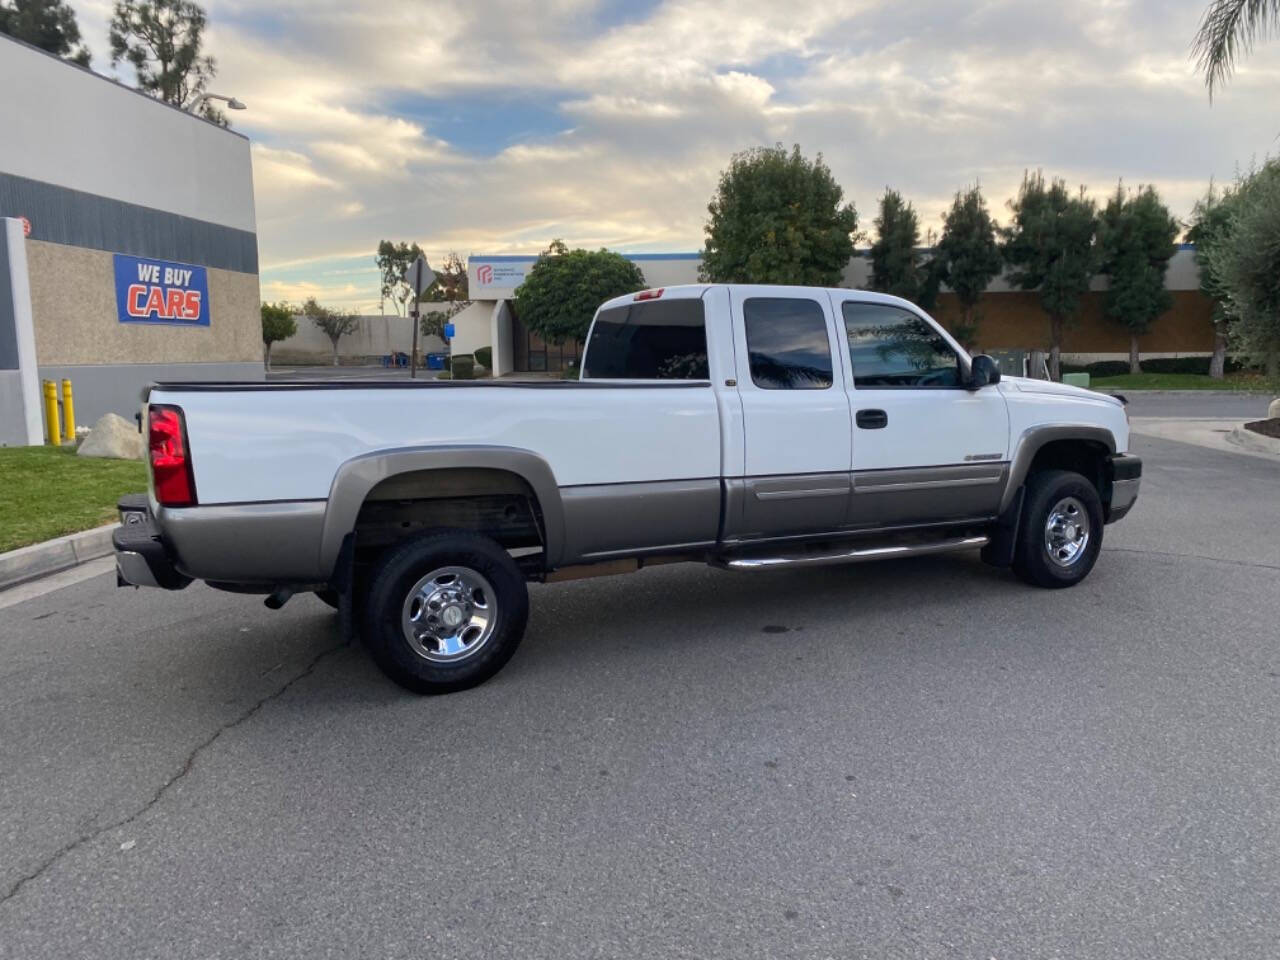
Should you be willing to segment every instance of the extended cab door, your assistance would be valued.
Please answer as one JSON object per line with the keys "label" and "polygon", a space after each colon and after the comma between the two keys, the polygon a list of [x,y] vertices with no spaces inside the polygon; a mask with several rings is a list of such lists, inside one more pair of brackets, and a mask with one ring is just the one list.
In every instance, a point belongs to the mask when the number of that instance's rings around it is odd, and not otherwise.
{"label": "extended cab door", "polygon": [[889,526],[995,515],[1007,474],[1009,420],[1006,402],[994,386],[972,391],[965,387],[968,363],[929,318],[903,305],[871,300],[854,292],[831,295],[846,335],[850,406],[853,417],[853,484],[850,519],[855,526]]}
{"label": "extended cab door", "polygon": [[745,444],[745,478],[729,482],[725,535],[747,538],[779,536],[836,530],[845,524],[851,485],[851,428],[848,398],[837,353],[841,348],[831,304],[824,291],[802,288],[754,287],[730,287],[737,388],[741,399]]}

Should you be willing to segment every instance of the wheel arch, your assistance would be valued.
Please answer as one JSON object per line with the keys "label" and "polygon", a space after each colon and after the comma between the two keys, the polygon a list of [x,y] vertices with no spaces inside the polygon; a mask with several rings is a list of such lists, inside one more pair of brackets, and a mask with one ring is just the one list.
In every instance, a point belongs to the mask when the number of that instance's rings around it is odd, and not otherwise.
{"label": "wheel arch", "polygon": [[[1113,433],[1107,428],[1092,424],[1051,424],[1028,428],[1018,438],[1011,461],[1009,478],[1000,506],[1001,512],[1008,508],[1036,463],[1050,462],[1057,466],[1072,453],[1105,462],[1105,458],[1116,453],[1117,445]],[[1104,489],[1106,476],[1105,470],[1097,477],[1091,477],[1098,486],[1099,496],[1106,502],[1108,492]]]}
{"label": "wheel arch", "polygon": [[324,516],[320,549],[320,567],[324,570],[334,570],[345,537],[354,530],[361,508],[372,491],[381,484],[405,474],[429,475],[434,471],[482,470],[511,474],[526,485],[536,499],[536,506],[541,517],[545,556],[548,568],[558,562],[564,545],[564,523],[562,502],[552,469],[544,459],[532,451],[514,447],[471,445],[441,445],[382,450],[352,458],[339,467],[332,482]]}

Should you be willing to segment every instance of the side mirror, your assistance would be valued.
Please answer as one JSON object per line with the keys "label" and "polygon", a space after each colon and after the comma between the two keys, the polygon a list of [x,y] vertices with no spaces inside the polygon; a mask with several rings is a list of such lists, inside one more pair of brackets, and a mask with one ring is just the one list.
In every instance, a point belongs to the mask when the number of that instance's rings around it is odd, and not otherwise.
{"label": "side mirror", "polygon": [[995,384],[1000,382],[1001,376],[999,365],[997,361],[988,355],[978,355],[973,357],[968,380],[967,388],[971,390],[977,390],[983,387]]}

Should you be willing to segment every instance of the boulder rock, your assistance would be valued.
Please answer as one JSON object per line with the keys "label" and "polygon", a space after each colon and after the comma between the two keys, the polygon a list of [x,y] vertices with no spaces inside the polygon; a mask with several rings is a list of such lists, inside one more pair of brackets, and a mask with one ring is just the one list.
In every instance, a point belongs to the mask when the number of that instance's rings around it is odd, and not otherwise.
{"label": "boulder rock", "polygon": [[1275,398],[1270,404],[1268,410],[1268,419],[1280,418],[1280,398]]}
{"label": "boulder rock", "polygon": [[142,460],[145,452],[143,438],[135,424],[114,413],[107,413],[100,418],[79,447],[77,453],[82,456],[131,460]]}

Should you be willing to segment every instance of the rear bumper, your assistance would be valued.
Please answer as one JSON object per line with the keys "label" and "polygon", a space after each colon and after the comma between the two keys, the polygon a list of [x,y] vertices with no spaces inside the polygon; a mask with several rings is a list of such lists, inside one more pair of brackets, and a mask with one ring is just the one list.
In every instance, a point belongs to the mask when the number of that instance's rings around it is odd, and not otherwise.
{"label": "rear bumper", "polygon": [[1124,454],[1116,454],[1109,459],[1109,465],[1111,484],[1111,496],[1107,507],[1106,522],[1111,523],[1122,519],[1132,508],[1138,496],[1142,471],[1142,463],[1140,457]]}
{"label": "rear bumper", "polygon": [[118,505],[123,523],[113,531],[112,538],[115,554],[118,586],[144,586],[172,590],[184,589],[192,580],[178,571],[173,563],[168,549],[155,526],[144,498],[133,496],[122,499]]}

